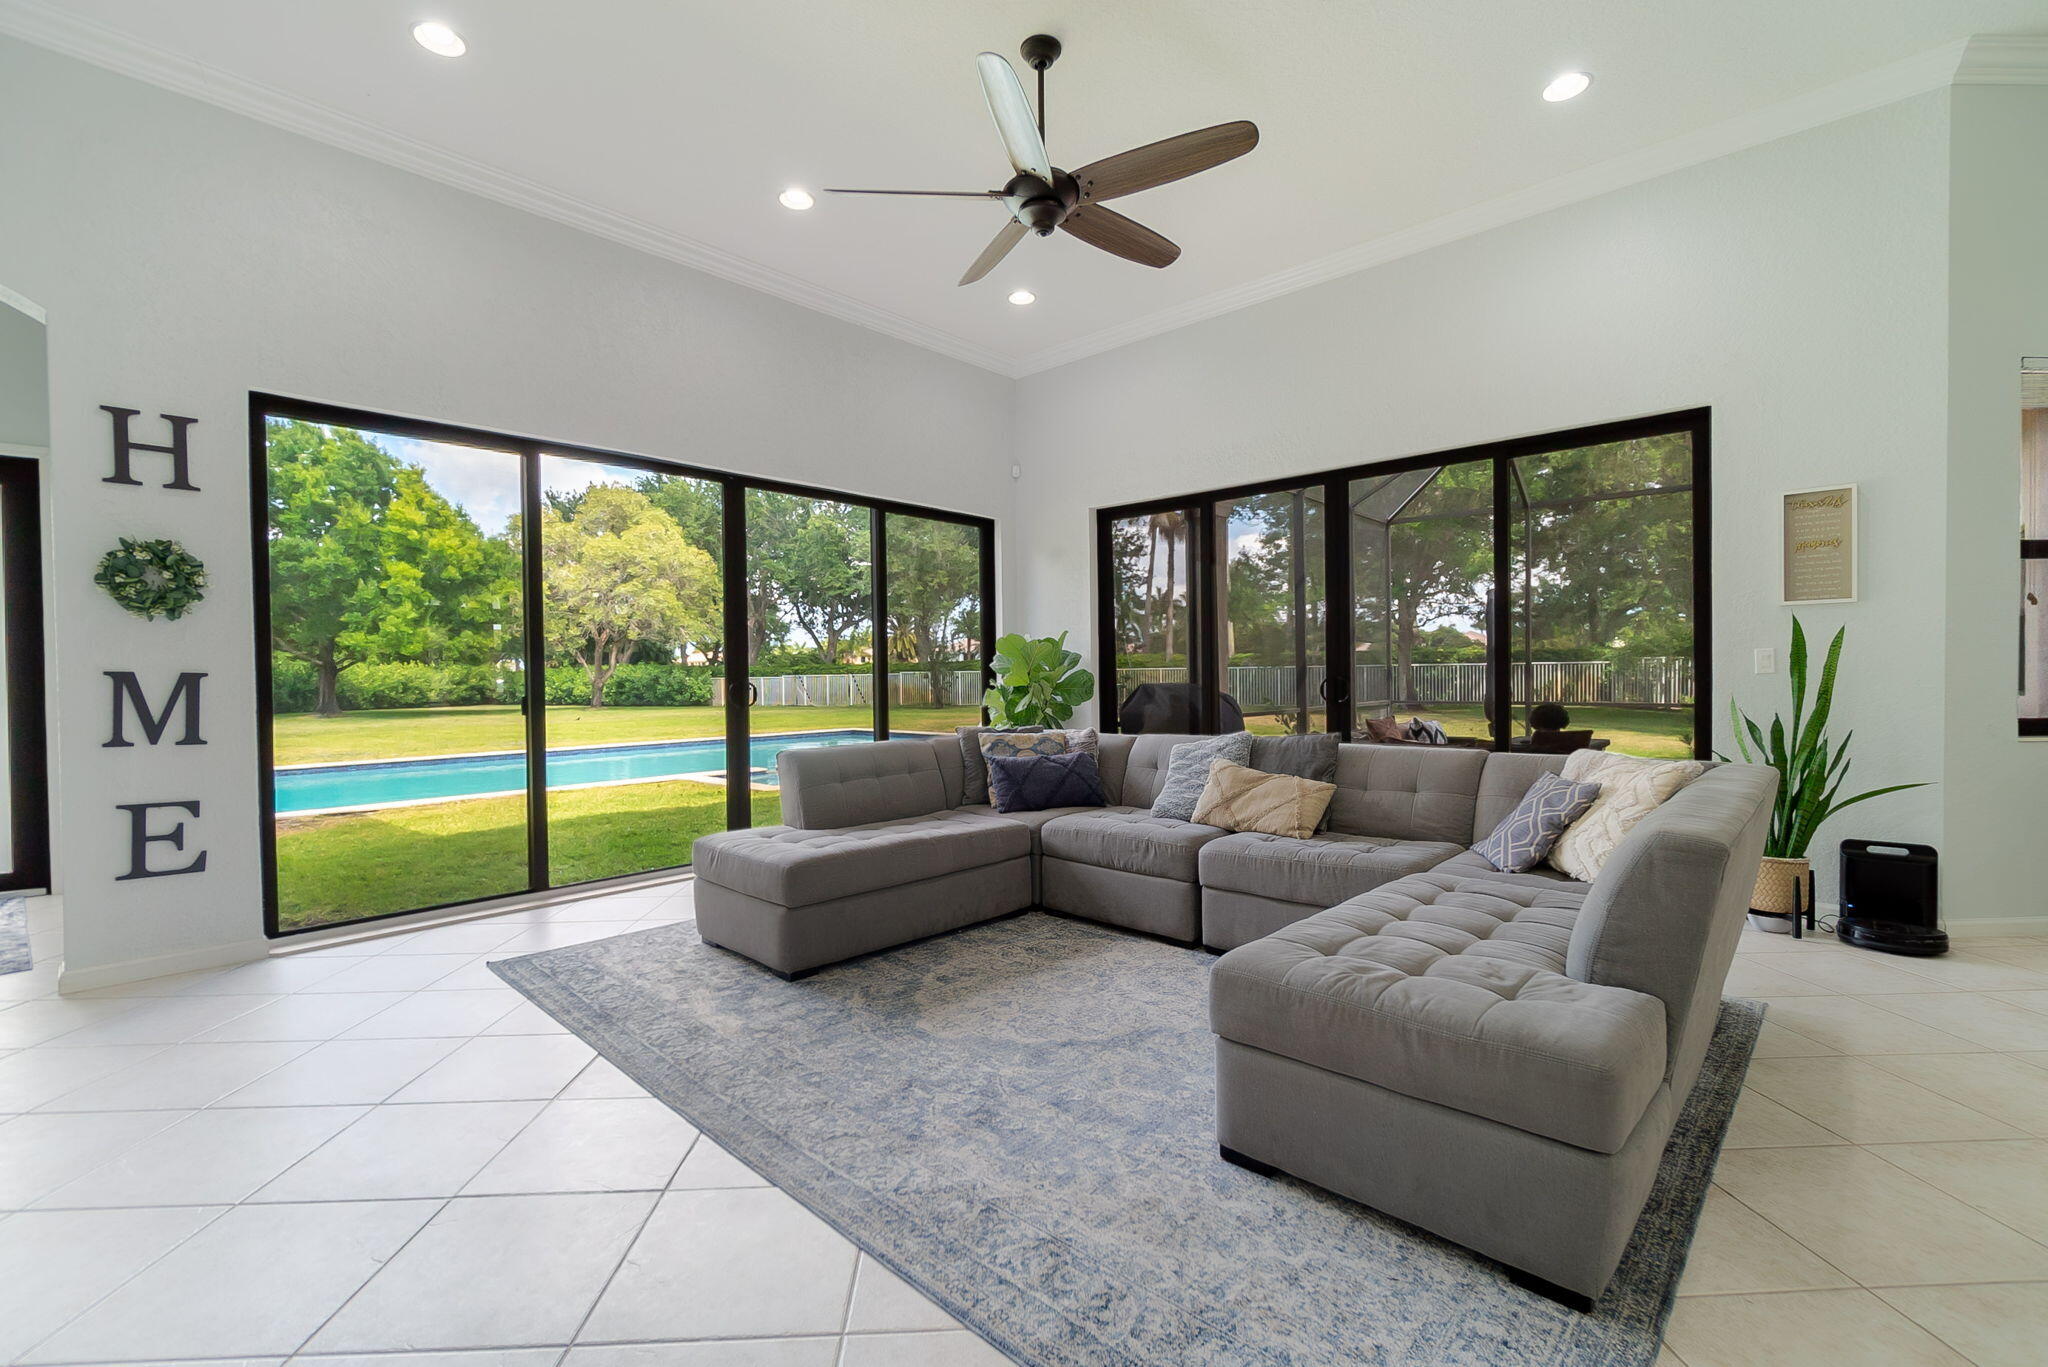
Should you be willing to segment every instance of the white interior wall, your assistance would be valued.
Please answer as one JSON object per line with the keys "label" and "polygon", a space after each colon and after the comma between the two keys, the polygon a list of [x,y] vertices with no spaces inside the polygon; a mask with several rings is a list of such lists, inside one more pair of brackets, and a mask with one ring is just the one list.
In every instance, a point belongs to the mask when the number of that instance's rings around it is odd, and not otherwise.
{"label": "white interior wall", "polygon": [[[1799,610],[1810,634],[1851,633],[1836,712],[1838,731],[1856,728],[1856,778],[1871,785],[1942,778],[1945,394],[1947,93],[1936,91],[1031,377],[1019,382],[1024,474],[1017,491],[1004,603],[1012,630],[1070,632],[1093,661],[1093,508],[1702,405],[1713,408],[1714,735],[1722,742],[1729,695],[1754,714],[1786,707],[1786,676],[1753,674],[1752,650],[1786,645],[1791,620],[1778,592],[1778,496],[1787,489],[1856,481],[1862,492],[1861,601]],[[1824,900],[1833,900],[1832,840],[1851,835],[1943,842],[1942,788],[1873,801],[1826,828],[1816,846]],[[2010,914],[1972,898],[1952,907],[1957,914]],[[1950,862],[1950,888],[1969,889],[1972,875]]]}
{"label": "white interior wall", "polygon": [[1953,91],[1949,415],[1945,645],[1947,674],[1945,886],[1951,916],[2048,916],[2048,842],[2041,837],[2048,797],[2048,741],[2015,738],[2017,534],[2020,517],[2020,358],[2048,355],[2048,86],[1959,86]]}
{"label": "white interior wall", "polygon": [[[51,396],[52,597],[61,646],[54,689],[65,719],[52,758],[65,777],[55,855],[66,900],[67,970],[73,983],[261,952],[247,395],[262,390],[692,462],[995,516],[1008,510],[1010,381],[805,309],[10,39],[0,42],[0,232],[4,282],[47,309]],[[183,621],[146,623],[125,614],[91,583],[95,563],[117,535],[175,536],[210,566],[208,600]],[[156,701],[184,670],[204,670],[205,748],[102,749],[111,669],[136,670]],[[160,412],[192,416],[193,493],[108,486],[110,427],[101,403],[142,409],[135,435],[155,441]],[[199,799],[190,847],[208,850],[206,873],[125,883],[128,828],[115,802]]]}

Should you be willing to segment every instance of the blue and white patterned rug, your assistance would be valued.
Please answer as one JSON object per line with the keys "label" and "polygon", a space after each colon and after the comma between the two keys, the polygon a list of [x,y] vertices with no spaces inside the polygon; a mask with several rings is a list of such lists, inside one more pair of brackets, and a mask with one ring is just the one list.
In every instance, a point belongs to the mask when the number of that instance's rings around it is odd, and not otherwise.
{"label": "blue and white patterned rug", "polygon": [[34,966],[26,920],[26,899],[18,897],[0,897],[0,975],[25,971]]}
{"label": "blue and white patterned rug", "polygon": [[1651,1362],[1763,1013],[1757,1005],[1727,1002],[1703,1075],[1682,1116],[1646,1212],[1615,1281],[1593,1315],[1579,1315],[1509,1284],[1499,1266],[1393,1219],[1291,1180],[1264,1180],[1218,1160],[1213,1128],[1213,1043],[1206,1021],[1207,954],[1035,912],[835,967],[793,985],[700,941],[690,921],[494,963],[497,973],[717,1141],[1020,1363],[1043,1367],[1295,1367],[1338,1363],[1647,1367]]}

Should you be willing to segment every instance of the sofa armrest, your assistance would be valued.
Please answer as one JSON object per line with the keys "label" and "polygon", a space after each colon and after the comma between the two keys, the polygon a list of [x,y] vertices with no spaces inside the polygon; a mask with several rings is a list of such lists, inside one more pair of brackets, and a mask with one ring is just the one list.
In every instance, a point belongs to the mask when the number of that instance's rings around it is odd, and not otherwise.
{"label": "sofa armrest", "polygon": [[784,750],[776,757],[784,824],[808,830],[836,829],[926,815],[953,807],[936,746],[926,740],[906,739],[832,746],[810,746]]}
{"label": "sofa armrest", "polygon": [[1585,982],[1627,988],[1659,998],[1667,1015],[1668,1073],[1676,1089],[1691,1085],[1716,1020],[1721,992],[1750,901],[1778,783],[1778,773],[1767,766],[1731,764],[1713,767],[1640,822],[1621,843],[1595,880],[1572,934],[1567,955],[1567,975]]}

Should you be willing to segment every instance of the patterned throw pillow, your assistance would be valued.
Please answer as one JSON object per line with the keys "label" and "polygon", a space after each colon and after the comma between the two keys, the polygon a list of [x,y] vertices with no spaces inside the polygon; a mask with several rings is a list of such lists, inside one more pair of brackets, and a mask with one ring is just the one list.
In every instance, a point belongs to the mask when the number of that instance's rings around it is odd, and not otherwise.
{"label": "patterned throw pillow", "polygon": [[1034,732],[1044,730],[1038,726],[1010,728],[964,725],[956,728],[963,759],[963,805],[980,805],[989,802],[988,774],[985,759],[980,748],[980,740],[984,735],[1002,732]]}
{"label": "patterned throw pillow", "polygon": [[992,754],[988,757],[990,789],[996,810],[1002,813],[1034,812],[1063,807],[1100,807],[1107,804],[1094,754],[1077,750],[1052,754],[1007,756]]}
{"label": "patterned throw pillow", "polygon": [[1097,730],[1091,727],[1047,732],[1063,736],[1066,740],[1068,751],[1084,751],[1090,753],[1099,753],[1099,738]]}
{"label": "patterned throw pillow", "polygon": [[1234,831],[1249,831],[1306,840],[1312,835],[1334,796],[1337,785],[1288,775],[1268,773],[1219,759],[1212,761],[1208,778],[1192,817],[1195,822]]}
{"label": "patterned throw pillow", "polygon": [[1064,732],[1047,731],[1035,733],[992,733],[981,736],[980,747],[984,758],[1009,758],[1021,756],[1044,756],[1067,753],[1070,748]]}
{"label": "patterned throw pillow", "polygon": [[1158,794],[1150,809],[1152,815],[1190,821],[1206,784],[1211,761],[1221,758],[1239,765],[1249,765],[1252,739],[1250,732],[1238,732],[1181,743],[1171,748],[1167,767]]}
{"label": "patterned throw pillow", "polygon": [[1668,761],[1613,754],[1590,749],[1575,752],[1567,758],[1561,777],[1570,782],[1596,782],[1601,790],[1591,809],[1564,831],[1549,854],[1549,863],[1575,879],[1591,883],[1630,830],[1680,789],[1706,771],[1699,761]]}
{"label": "patterned throw pillow", "polygon": [[1541,864],[1563,832],[1593,806],[1601,791],[1599,784],[1571,782],[1547,771],[1539,775],[1515,809],[1484,839],[1470,847],[1496,869],[1508,872],[1525,872]]}

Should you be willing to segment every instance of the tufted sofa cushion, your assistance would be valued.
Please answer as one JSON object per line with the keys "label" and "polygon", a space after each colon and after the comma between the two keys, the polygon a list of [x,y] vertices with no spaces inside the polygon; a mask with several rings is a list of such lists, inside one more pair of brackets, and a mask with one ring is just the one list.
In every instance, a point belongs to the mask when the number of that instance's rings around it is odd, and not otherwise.
{"label": "tufted sofa cushion", "polygon": [[1476,800],[1489,755],[1487,751],[1458,747],[1375,745],[1341,745],[1336,779],[1338,790],[1331,804],[1327,828],[1342,833],[1455,844],[1462,848],[1471,844]]}
{"label": "tufted sofa cushion", "polygon": [[1248,832],[1233,834],[1203,846],[1199,855],[1200,882],[1207,888],[1248,893],[1325,908],[1405,876],[1432,869],[1458,853],[1461,847],[1449,843],[1406,841],[1325,832],[1306,839]]}
{"label": "tufted sofa cushion", "polygon": [[776,756],[784,819],[791,826],[808,830],[826,830],[935,813],[953,806],[959,796],[957,783],[948,787],[934,743],[917,738],[839,746],[808,746],[785,750]]}
{"label": "tufted sofa cushion", "polygon": [[911,883],[1031,855],[1032,831],[1022,823],[949,810],[912,818],[829,830],[804,830],[782,825],[719,833],[696,840],[692,855],[699,878],[780,906],[797,907]]}
{"label": "tufted sofa cushion", "polygon": [[1223,1038],[1584,1148],[1612,1154],[1621,1148],[1662,1083],[1665,1067],[1665,1013],[1661,1002],[1640,992],[1579,982],[1559,972],[1584,892],[1424,873],[1388,884],[1222,956],[1212,972],[1211,1025]]}
{"label": "tufted sofa cushion", "polygon": [[1151,815],[1149,811],[1123,805],[1060,817],[1044,824],[1038,832],[1042,854],[1078,863],[1194,884],[1198,876],[1198,857],[1203,846],[1228,834],[1215,827]]}

